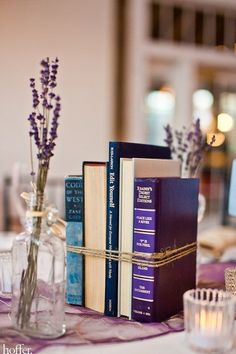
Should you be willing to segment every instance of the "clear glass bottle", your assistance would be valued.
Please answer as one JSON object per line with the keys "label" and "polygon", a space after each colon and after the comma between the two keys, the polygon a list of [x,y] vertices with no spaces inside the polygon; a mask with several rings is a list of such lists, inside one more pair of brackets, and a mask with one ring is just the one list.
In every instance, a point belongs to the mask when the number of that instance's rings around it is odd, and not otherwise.
{"label": "clear glass bottle", "polygon": [[17,236],[13,244],[12,253],[12,302],[11,313],[12,323],[14,327],[28,336],[40,338],[57,338],[65,333],[64,311],[65,293],[65,261],[63,241],[54,234],[52,230],[52,226],[56,219],[58,211],[54,208],[37,208],[35,194],[30,193],[26,215],[25,231]]}

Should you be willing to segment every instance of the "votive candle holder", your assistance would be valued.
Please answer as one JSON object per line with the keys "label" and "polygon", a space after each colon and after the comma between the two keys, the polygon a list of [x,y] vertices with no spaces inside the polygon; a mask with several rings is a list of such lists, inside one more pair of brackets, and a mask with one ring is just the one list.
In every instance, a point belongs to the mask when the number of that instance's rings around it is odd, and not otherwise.
{"label": "votive candle holder", "polygon": [[231,294],[222,290],[214,289],[200,289],[193,289],[186,292],[183,297],[184,303],[184,319],[187,342],[192,349],[203,353],[222,353],[232,348],[233,344],[235,297]]}
{"label": "votive candle holder", "polygon": [[227,291],[236,296],[236,267],[227,267],[225,270],[225,285],[226,291]]}

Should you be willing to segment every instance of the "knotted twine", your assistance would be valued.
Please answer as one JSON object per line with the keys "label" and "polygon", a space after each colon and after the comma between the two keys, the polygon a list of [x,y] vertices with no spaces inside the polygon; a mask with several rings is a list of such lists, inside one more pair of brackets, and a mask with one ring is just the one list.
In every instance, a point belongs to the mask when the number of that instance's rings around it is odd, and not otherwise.
{"label": "knotted twine", "polygon": [[[58,237],[63,240],[65,240],[65,233],[66,223],[63,219],[58,216],[56,218],[52,211],[51,209],[50,211],[50,204],[45,210],[41,211],[37,211],[27,210],[26,213],[26,219],[27,217],[46,218],[51,219],[55,217],[55,221],[50,222],[50,223],[49,227],[53,234],[54,234]],[[29,193],[25,192],[23,192],[22,194],[21,192],[21,197],[26,201],[30,200],[29,199]]]}
{"label": "knotted twine", "polygon": [[151,253],[133,252],[123,252],[115,250],[101,250],[69,245],[67,245],[67,251],[87,256],[91,256],[96,257],[103,258],[115,261],[125,262],[130,263],[141,266],[146,266],[151,267],[158,268],[165,265],[182,258],[196,251],[198,243],[194,242],[180,247],[162,249],[160,252]]}
{"label": "knotted twine", "polygon": [[[114,261],[124,262],[129,263],[140,266],[146,266],[154,268],[158,268],[165,265],[182,258],[194,252],[196,252],[197,248],[197,242],[192,243],[182,246],[173,248],[169,247],[158,252],[151,253],[135,252],[123,252],[116,250],[101,250],[89,248],[81,246],[77,246],[67,245],[66,249],[69,252],[80,254],[86,256],[90,256],[97,257]],[[58,216],[56,222],[51,225],[50,227],[52,231],[55,235],[65,241],[65,232],[66,222]],[[45,210],[43,211],[27,211],[25,216],[38,217],[47,217],[51,210]],[[26,200],[28,199],[28,193],[22,193],[22,197]]]}

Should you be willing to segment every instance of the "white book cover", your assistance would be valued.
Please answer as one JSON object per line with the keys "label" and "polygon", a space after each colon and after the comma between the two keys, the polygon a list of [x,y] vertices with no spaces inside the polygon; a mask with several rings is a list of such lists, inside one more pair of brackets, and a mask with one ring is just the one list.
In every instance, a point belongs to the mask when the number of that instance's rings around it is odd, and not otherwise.
{"label": "white book cover", "polygon": [[[120,158],[120,185],[119,216],[119,250],[122,252],[132,252],[133,246],[133,220],[134,178],[151,177],[180,177],[180,162],[178,161],[167,159],[128,158]],[[131,318],[132,283],[132,264],[125,262],[119,262],[118,283],[118,316],[123,316]]]}

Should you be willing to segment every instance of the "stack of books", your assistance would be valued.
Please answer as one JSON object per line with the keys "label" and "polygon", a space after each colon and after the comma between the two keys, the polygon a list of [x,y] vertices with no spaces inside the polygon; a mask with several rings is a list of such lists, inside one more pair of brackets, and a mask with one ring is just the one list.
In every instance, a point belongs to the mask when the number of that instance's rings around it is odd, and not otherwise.
{"label": "stack of books", "polygon": [[[82,176],[68,176],[65,180],[65,205],[67,225],[66,236],[68,246],[84,246],[86,250],[109,251],[117,251],[123,254],[140,253],[151,254],[161,252],[168,249],[175,249],[196,242],[197,231],[198,185],[198,179],[180,179],[180,162],[171,160],[169,147],[122,142],[109,142],[109,162],[84,162]],[[182,295],[187,289],[195,287],[196,275],[196,256],[194,252],[173,261],[160,267],[145,266],[123,261],[119,261],[88,254],[84,256],[68,251],[67,256],[67,302],[71,304],[83,305],[109,316],[123,316],[145,322],[160,321],[182,310]]]}

